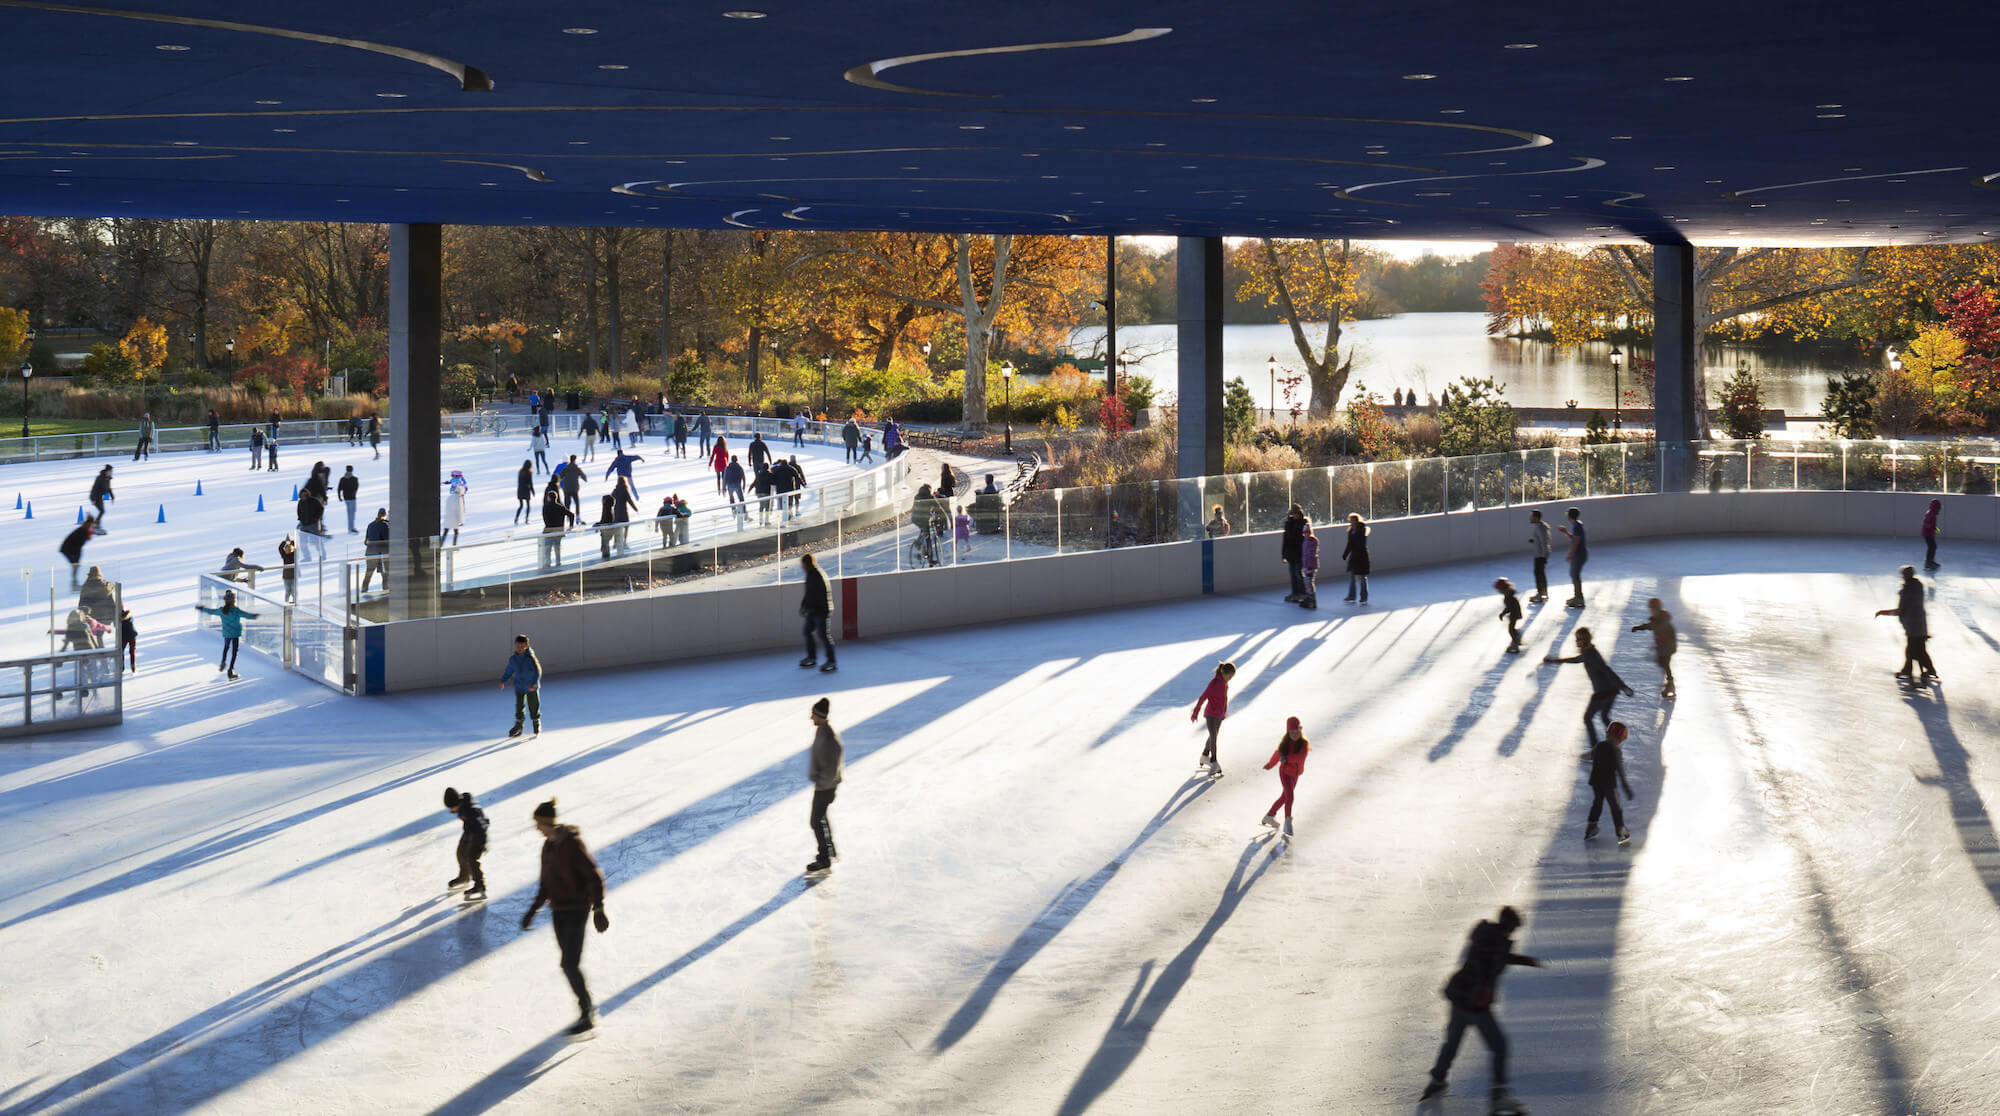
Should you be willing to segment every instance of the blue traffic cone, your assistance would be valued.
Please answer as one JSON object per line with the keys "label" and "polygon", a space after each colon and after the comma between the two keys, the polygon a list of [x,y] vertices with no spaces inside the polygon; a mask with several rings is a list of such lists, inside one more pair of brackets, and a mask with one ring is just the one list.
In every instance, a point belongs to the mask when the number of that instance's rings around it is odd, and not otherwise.
{"label": "blue traffic cone", "polygon": [[297,485],[295,484],[291,497],[292,500],[296,501],[299,497],[299,490]]}
{"label": "blue traffic cone", "polygon": [[84,522],[85,514],[83,507],[79,505],[76,523],[80,525]]}
{"label": "blue traffic cone", "polygon": [[263,498],[261,494],[259,494],[256,512],[261,513],[265,511]]}
{"label": "blue traffic cone", "polygon": [[197,496],[203,496],[202,483],[198,478],[196,490],[194,494]]}
{"label": "blue traffic cone", "polygon": [[33,519],[32,508],[32,502],[27,502],[26,507],[26,513],[24,517],[26,519]]}
{"label": "blue traffic cone", "polygon": [[164,506],[162,503],[159,507],[158,516],[155,523],[163,524],[167,522],[164,510]]}

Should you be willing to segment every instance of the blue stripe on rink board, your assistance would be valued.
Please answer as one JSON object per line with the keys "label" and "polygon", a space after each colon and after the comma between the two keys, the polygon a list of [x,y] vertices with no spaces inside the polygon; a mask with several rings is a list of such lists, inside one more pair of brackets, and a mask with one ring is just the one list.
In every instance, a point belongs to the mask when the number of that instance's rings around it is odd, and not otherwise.
{"label": "blue stripe on rink board", "polygon": [[1214,564],[1214,543],[1212,539],[1202,539],[1201,544],[1202,589],[1203,595],[1213,595],[1215,591]]}
{"label": "blue stripe on rink board", "polygon": [[385,641],[386,629],[380,625],[372,625],[361,628],[363,667],[363,693],[367,695],[378,695],[386,692],[385,671]]}

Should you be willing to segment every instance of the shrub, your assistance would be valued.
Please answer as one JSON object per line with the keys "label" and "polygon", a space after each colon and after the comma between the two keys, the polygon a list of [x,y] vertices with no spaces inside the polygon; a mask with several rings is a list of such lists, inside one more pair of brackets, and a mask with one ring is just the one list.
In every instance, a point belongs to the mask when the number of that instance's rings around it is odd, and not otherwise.
{"label": "shrub", "polygon": [[1444,402],[1439,419],[1441,431],[1439,449],[1446,457],[1504,452],[1515,448],[1519,422],[1518,416],[1504,398],[1504,387],[1494,379],[1465,376],[1456,384],[1446,384]]}
{"label": "shrub", "polygon": [[1231,380],[1225,389],[1223,407],[1223,424],[1226,443],[1247,443],[1255,434],[1255,402],[1243,379],[1239,376]]}
{"label": "shrub", "polygon": [[241,369],[234,374],[235,381],[247,385],[253,380],[263,383],[264,391],[287,395],[300,396],[320,390],[325,382],[325,369],[314,357],[292,354],[270,357]]}
{"label": "shrub", "polygon": [[1157,395],[1156,385],[1149,377],[1138,374],[1129,374],[1120,378],[1119,385],[1119,397],[1123,399],[1127,408],[1134,414],[1154,406]]}
{"label": "shrub", "polygon": [[1762,439],[1765,434],[1765,421],[1762,410],[1760,378],[1745,364],[1739,364],[1737,369],[1724,384],[1721,405],[1717,413],[1718,422],[1728,437],[1735,439]]}
{"label": "shrub", "polygon": [[137,377],[139,367],[131,355],[119,347],[104,342],[93,346],[83,362],[83,370],[93,381],[116,387],[132,383]]}
{"label": "shrub", "polygon": [[1829,431],[1834,437],[1846,439],[1866,439],[1874,437],[1877,415],[1876,404],[1877,386],[1872,375],[1866,372],[1850,372],[1837,377],[1829,376],[1827,393],[1822,403],[1821,415]]}

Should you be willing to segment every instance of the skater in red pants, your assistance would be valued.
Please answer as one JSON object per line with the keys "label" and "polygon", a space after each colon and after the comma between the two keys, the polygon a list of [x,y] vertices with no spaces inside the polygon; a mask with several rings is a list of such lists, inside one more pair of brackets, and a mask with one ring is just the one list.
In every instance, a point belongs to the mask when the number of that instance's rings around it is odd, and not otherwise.
{"label": "skater in red pants", "polygon": [[1296,716],[1288,718],[1285,732],[1265,767],[1266,771],[1277,766],[1282,790],[1262,820],[1262,824],[1277,828],[1276,814],[1281,806],[1284,812],[1283,832],[1289,837],[1293,832],[1292,811],[1297,780],[1303,771],[1310,746],[1303,734],[1300,720]]}
{"label": "skater in red pants", "polygon": [[1218,664],[1213,677],[1196,702],[1190,716],[1191,723],[1206,710],[1207,739],[1198,766],[1206,765],[1209,776],[1219,777],[1221,773],[1217,749],[1217,737],[1223,720],[1227,715],[1228,686],[1236,671],[1234,664],[1226,661]]}

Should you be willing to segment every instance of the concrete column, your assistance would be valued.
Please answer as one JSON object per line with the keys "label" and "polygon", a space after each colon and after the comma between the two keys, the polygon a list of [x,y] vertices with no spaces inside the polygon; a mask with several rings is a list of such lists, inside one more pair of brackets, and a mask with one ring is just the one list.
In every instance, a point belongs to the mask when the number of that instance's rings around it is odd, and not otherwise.
{"label": "concrete column", "polygon": [[391,226],[389,333],[390,418],[391,422],[389,498],[391,549],[388,565],[389,618],[406,619],[437,615],[437,571],[435,546],[440,524],[440,452],[442,259],[440,226],[433,223]]}
{"label": "concrete column", "polygon": [[1687,491],[1692,461],[1684,446],[1697,438],[1696,396],[1700,340],[1696,325],[1695,250],[1691,244],[1684,243],[1654,244],[1654,298],[1655,422],[1662,492]]}
{"label": "concrete column", "polygon": [[1177,475],[1185,477],[1212,475],[1223,472],[1223,243],[1220,237],[1179,237],[1176,252],[1178,375],[1178,414]]}

